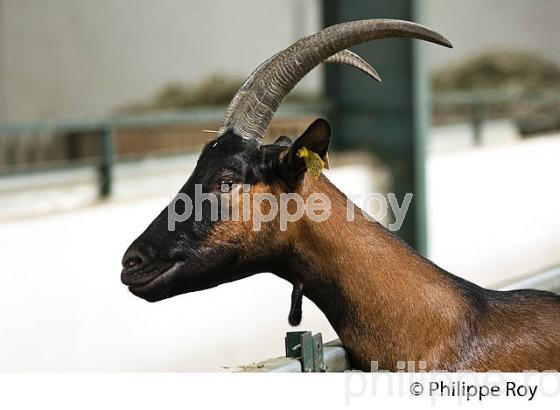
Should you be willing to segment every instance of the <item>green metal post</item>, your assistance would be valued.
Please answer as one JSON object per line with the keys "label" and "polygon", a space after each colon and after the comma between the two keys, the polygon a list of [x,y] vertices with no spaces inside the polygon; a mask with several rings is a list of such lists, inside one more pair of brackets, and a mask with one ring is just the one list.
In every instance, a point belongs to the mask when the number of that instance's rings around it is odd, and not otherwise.
{"label": "green metal post", "polygon": [[114,133],[113,128],[106,128],[101,131],[100,138],[100,148],[101,160],[99,170],[100,198],[106,198],[112,194],[113,186],[113,171],[115,155],[114,140]]}
{"label": "green metal post", "polygon": [[286,333],[285,344],[286,357],[299,358],[301,362],[303,372],[322,372],[326,371],[323,342],[321,333],[314,335],[309,331],[295,331]]}
{"label": "green metal post", "polygon": [[[414,134],[413,140],[414,156],[413,182],[415,191],[414,212],[414,241],[413,246],[424,256],[428,255],[427,207],[426,180],[426,162],[427,152],[426,147],[430,125],[431,107],[429,77],[425,49],[427,45],[419,41],[413,41],[413,92]],[[427,6],[425,0],[413,0],[411,4],[411,13],[414,20],[422,23],[425,19],[424,13]]]}
{"label": "green metal post", "polygon": [[[422,50],[428,45],[405,39],[387,39],[357,46],[355,50],[376,68],[383,79],[383,84],[378,84],[360,73],[340,66],[328,65],[326,69],[326,93],[334,108],[329,117],[334,129],[333,148],[341,150],[368,149],[384,162],[392,174],[392,186],[388,189],[395,194],[400,203],[409,192],[414,195],[402,228],[397,232],[399,236],[422,253],[427,253],[425,189],[425,142],[428,124],[429,105],[427,77]],[[324,22],[326,26],[346,21],[373,18],[392,18],[419,21],[423,2],[418,0],[367,1],[357,0],[323,0]]]}

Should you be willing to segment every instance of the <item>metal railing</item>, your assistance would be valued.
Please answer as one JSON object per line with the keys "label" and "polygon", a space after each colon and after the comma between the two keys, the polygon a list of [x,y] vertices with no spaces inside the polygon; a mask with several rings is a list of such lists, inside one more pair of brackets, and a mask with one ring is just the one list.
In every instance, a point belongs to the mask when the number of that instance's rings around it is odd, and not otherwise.
{"label": "metal railing", "polygon": [[[511,115],[512,109],[505,109],[508,115],[492,113],[492,107],[496,112],[496,107],[515,106],[520,111],[519,107],[531,107],[551,105],[555,103],[560,105],[560,96],[558,91],[538,92],[508,92],[486,91],[478,90],[480,91],[463,91],[440,93],[436,93],[432,98],[432,107],[434,112],[440,109],[451,107],[456,109],[461,108],[468,113],[466,115],[471,126],[474,144],[477,145],[482,145],[482,131],[485,121],[493,117],[503,118]],[[554,124],[560,128],[560,122]],[[558,121],[560,121],[560,116],[558,116]]]}
{"label": "metal railing", "polygon": [[[113,189],[113,171],[115,163],[119,160],[115,147],[115,135],[118,130],[129,129],[136,129],[190,125],[197,123],[219,123],[223,116],[226,107],[212,107],[208,108],[197,108],[186,111],[141,115],[117,116],[79,121],[42,121],[27,123],[0,123],[0,138],[8,136],[54,134],[72,135],[78,137],[86,133],[93,133],[99,136],[99,153],[95,160],[88,159],[73,161],[64,161],[64,165],[56,164],[47,164],[47,169],[62,168],[97,167],[99,178],[99,195],[103,198],[110,196]],[[282,107],[279,111],[279,115],[308,114],[322,112],[327,108],[325,103],[310,104],[310,103],[301,104],[289,103]],[[28,173],[42,171],[46,167],[27,167],[14,171],[0,172],[0,176],[5,175]]]}
{"label": "metal railing", "polygon": [[[313,372],[343,372],[351,369],[348,355],[340,340],[337,339],[322,345],[322,356],[318,359],[316,358],[317,354],[313,352],[298,350],[298,345],[293,346],[288,344],[286,347],[286,357],[280,357],[253,364],[231,369],[232,371],[247,372],[286,372],[290,373]],[[286,340],[292,337],[298,337],[302,334],[311,335],[311,332],[305,331],[303,332],[288,332],[286,336]],[[322,363],[318,366],[306,366],[306,362],[313,362],[313,361]],[[294,347],[296,347],[294,355],[289,350]],[[320,336],[320,333],[314,337]]]}

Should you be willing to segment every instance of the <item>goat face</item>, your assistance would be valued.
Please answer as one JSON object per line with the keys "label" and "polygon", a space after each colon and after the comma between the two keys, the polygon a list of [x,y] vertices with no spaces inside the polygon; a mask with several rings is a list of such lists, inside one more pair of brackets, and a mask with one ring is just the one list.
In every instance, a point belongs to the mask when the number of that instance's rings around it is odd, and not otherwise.
{"label": "goat face", "polygon": [[[243,214],[248,209],[248,215],[254,215],[253,195],[265,193],[278,198],[281,193],[296,192],[301,184],[306,167],[303,160],[297,156],[297,151],[304,146],[323,157],[326,157],[330,136],[330,127],[325,120],[320,119],[315,121],[294,144],[288,137],[280,137],[273,144],[261,145],[252,140],[246,140],[229,132],[210,142],[204,147],[195,169],[175,200],[171,202],[130,246],[124,255],[121,279],[133,294],[149,301],[157,301],[180,294],[204,289],[249,276],[255,273],[269,270],[280,257],[289,240],[289,231],[279,230],[278,216],[266,222],[259,221],[259,229],[255,228],[255,217],[244,218]],[[260,216],[269,213],[265,208],[271,204],[263,201],[258,203]],[[189,216],[180,222],[171,221],[175,215],[185,215],[185,210]],[[187,205],[186,197],[190,198],[193,204],[200,203],[199,207]]]}

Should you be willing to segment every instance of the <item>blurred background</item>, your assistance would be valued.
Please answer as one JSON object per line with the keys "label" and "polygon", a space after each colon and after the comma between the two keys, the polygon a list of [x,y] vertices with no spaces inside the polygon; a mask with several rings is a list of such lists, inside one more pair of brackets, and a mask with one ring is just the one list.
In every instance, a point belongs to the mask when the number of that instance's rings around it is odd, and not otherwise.
{"label": "blurred background", "polygon": [[[177,192],[192,170],[202,145],[213,136],[201,130],[218,128],[226,105],[243,80],[259,63],[296,40],[328,25],[361,18],[401,18],[421,22],[444,34],[455,44],[452,50],[404,39],[385,40],[353,48],[381,73],[382,85],[348,67],[319,67],[307,76],[284,103],[269,130],[269,136],[297,136],[317,115],[327,117],[335,129],[329,177],[345,193],[395,192],[400,202],[407,191],[415,195],[400,236],[443,268],[485,286],[498,288],[560,267],[560,191],[558,183],[560,171],[560,1],[493,0],[282,0],[161,0],[38,1],[0,0],[0,292],[0,371],[117,371],[218,370],[283,355],[291,286],[268,273],[206,291],[151,304],[130,295],[120,281],[121,254]],[[302,329],[322,332],[326,341],[337,337],[325,318],[311,302],[304,300]]]}

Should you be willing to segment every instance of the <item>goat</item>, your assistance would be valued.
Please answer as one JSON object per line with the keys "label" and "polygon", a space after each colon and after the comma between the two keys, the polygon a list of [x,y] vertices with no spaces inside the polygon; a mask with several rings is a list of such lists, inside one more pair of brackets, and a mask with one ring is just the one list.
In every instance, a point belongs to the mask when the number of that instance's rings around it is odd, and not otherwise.
{"label": "goat", "polygon": [[[271,272],[293,284],[289,323],[296,326],[301,320],[301,302],[304,295],[314,302],[327,317],[348,351],[351,363],[355,368],[368,371],[373,360],[378,363],[378,368],[395,371],[399,361],[425,362],[426,369],[487,371],[560,370],[560,296],[537,290],[501,292],[482,288],[447,272],[421,256],[378,223],[369,220],[358,213],[352,222],[345,219],[348,199],[319,172],[328,162],[327,154],[331,135],[330,125],[325,119],[316,119],[296,141],[282,135],[273,144],[263,145],[262,139],[274,113],[285,96],[312,68],[325,61],[352,65],[375,77],[374,71],[361,59],[345,49],[359,43],[389,37],[412,37],[451,47],[449,41],[439,34],[415,23],[395,20],[363,20],[334,25],[301,40],[262,63],[245,82],[230,103],[218,136],[204,147],[194,171],[179,193],[194,198],[197,186],[211,196],[225,195],[231,201],[217,204],[221,215],[229,212],[244,183],[249,189],[236,201],[253,213],[270,211],[270,205],[249,201],[259,193],[265,193],[277,199],[290,192],[306,200],[317,194],[323,194],[330,200],[332,212],[324,221],[316,222],[307,215],[281,229],[279,218],[259,222],[261,229],[255,229],[255,220],[228,218],[217,220],[211,217],[211,201],[202,202],[199,217],[188,216],[172,229],[168,225],[171,214],[183,215],[188,207],[185,201],[172,201],[130,246],[124,255],[121,279],[133,294],[151,302],[241,279],[260,272]],[[291,201],[286,209],[293,215],[295,205]]]}

